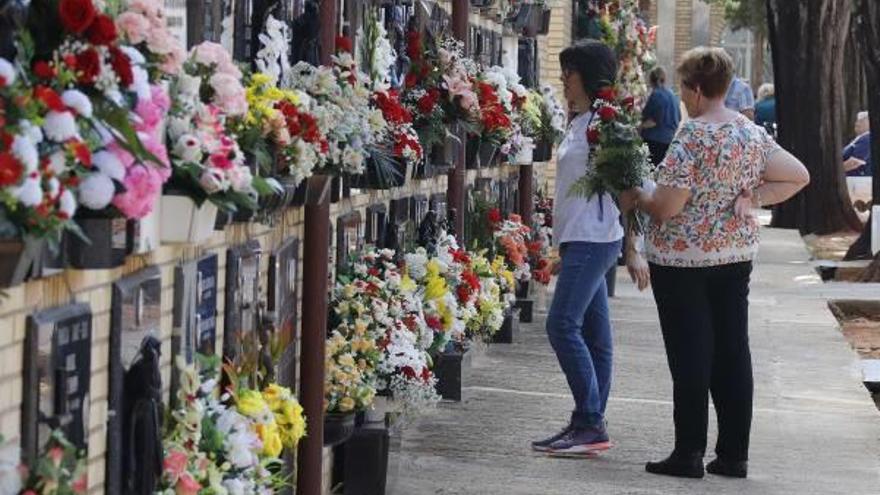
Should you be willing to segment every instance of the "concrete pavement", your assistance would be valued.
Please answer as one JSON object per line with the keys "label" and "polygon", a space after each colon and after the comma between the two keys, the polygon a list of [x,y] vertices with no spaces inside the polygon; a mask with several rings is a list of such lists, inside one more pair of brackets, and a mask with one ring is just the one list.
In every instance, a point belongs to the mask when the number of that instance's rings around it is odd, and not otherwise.
{"label": "concrete pavement", "polygon": [[[643,462],[664,457],[672,447],[671,384],[651,293],[638,293],[621,270],[618,275],[618,293],[612,304],[616,346],[614,383],[608,411],[609,430],[616,448],[593,460],[552,459],[530,451],[527,442],[557,431],[566,421],[572,405],[567,386],[543,331],[543,314],[533,324],[524,325],[520,344],[490,346],[474,363],[467,376],[464,402],[444,404],[403,431],[402,449],[391,457],[400,468],[394,493],[402,495],[443,495],[694,494],[732,495],[751,494],[880,494],[880,415],[860,381],[856,355],[842,337],[827,306],[828,291],[813,270],[804,246],[795,232],[766,230],[752,282],[751,335],[756,384],[750,479],[732,480],[710,476],[697,482],[645,474]],[[710,451],[714,440],[714,422],[711,418]]]}

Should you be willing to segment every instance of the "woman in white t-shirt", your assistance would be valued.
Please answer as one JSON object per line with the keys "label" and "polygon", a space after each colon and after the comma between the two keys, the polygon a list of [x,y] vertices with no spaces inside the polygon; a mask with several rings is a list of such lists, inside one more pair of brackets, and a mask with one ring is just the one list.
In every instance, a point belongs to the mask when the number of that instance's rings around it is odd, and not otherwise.
{"label": "woman in white t-shirt", "polygon": [[[532,443],[532,449],[560,456],[591,455],[611,446],[605,426],[604,414],[610,388],[612,367],[612,337],[605,274],[616,262],[621,251],[623,232],[619,219],[620,213],[613,198],[608,193],[587,198],[569,195],[570,186],[587,172],[589,165],[589,148],[586,134],[593,115],[590,111],[593,94],[614,83],[617,71],[616,54],[603,43],[593,40],[584,40],[566,49],[560,55],[565,93],[570,109],[575,115],[558,150],[553,237],[561,258],[558,280],[547,319],[548,336],[574,397],[575,407],[568,426],[556,435]],[[628,267],[642,289],[647,285],[648,275],[646,263],[635,250],[628,249]]]}

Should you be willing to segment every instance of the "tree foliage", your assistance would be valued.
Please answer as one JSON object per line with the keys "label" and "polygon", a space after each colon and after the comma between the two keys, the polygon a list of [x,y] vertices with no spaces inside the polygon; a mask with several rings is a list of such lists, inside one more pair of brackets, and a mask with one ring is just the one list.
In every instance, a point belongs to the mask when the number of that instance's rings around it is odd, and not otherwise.
{"label": "tree foliage", "polygon": [[731,30],[748,29],[757,34],[766,36],[767,32],[767,14],[765,0],[708,0],[708,3],[722,6],[724,8],[725,20],[729,23]]}

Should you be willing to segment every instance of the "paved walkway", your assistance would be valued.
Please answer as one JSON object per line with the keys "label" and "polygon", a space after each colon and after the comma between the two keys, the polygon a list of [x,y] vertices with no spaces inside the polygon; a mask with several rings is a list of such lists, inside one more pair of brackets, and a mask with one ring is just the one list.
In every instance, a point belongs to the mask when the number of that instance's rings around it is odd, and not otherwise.
{"label": "paved walkway", "polygon": [[647,475],[642,468],[646,460],[662,458],[671,448],[672,424],[671,384],[651,293],[638,293],[621,271],[612,310],[616,332],[616,370],[608,414],[609,430],[617,447],[596,460],[551,459],[528,450],[528,441],[556,431],[567,419],[571,405],[569,392],[543,331],[543,316],[523,328],[521,344],[493,345],[475,361],[466,379],[466,397],[462,403],[447,403],[404,431],[402,452],[391,457],[401,473],[393,493],[401,495],[443,494],[504,495],[634,494],[848,494],[857,495],[880,494],[880,415],[860,381],[855,355],[838,330],[824,298],[827,292],[813,270],[799,237],[793,232],[767,230],[752,284],[751,333],[756,382],[756,398],[749,480],[730,480],[713,477],[695,481]]}

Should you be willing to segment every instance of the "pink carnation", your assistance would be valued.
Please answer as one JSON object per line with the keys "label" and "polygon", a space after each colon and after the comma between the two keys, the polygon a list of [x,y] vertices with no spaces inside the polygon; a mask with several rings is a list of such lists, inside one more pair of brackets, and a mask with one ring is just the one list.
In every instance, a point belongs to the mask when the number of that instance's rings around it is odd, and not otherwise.
{"label": "pink carnation", "polygon": [[163,139],[158,136],[152,135],[142,140],[146,150],[155,156],[160,162],[156,164],[152,163],[150,165],[156,172],[161,179],[162,183],[166,182],[170,177],[172,171],[169,159],[167,148]]}
{"label": "pink carnation", "polygon": [[191,52],[191,55],[197,63],[208,66],[214,65],[218,67],[231,63],[231,58],[229,54],[222,45],[210,41],[206,41],[194,47]]}
{"label": "pink carnation", "polygon": [[126,189],[125,193],[117,194],[112,203],[128,218],[139,219],[151,213],[161,190],[163,180],[158,171],[151,166],[138,166],[130,167],[123,183]]}
{"label": "pink carnation", "polygon": [[132,44],[136,45],[145,41],[147,34],[151,27],[148,19],[139,13],[129,11],[121,14],[116,18],[116,26],[120,33]]}
{"label": "pink carnation", "polygon": [[214,98],[214,102],[219,106],[229,115],[242,115],[247,113],[248,107],[245,91],[238,78],[224,73],[217,73],[211,77],[210,83],[215,92]]}
{"label": "pink carnation", "polygon": [[186,51],[184,47],[181,43],[175,43],[170,52],[165,55],[164,59],[159,66],[160,70],[166,74],[174,76],[176,75],[182,70],[183,64],[186,58]]}
{"label": "pink carnation", "polygon": [[154,27],[147,32],[146,37],[147,46],[150,51],[156,54],[162,55],[166,55],[172,52],[175,46],[180,44],[179,40],[169,31],[163,27],[154,28]]}

